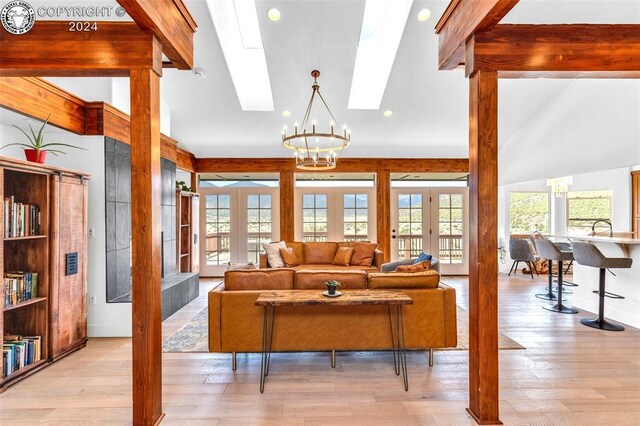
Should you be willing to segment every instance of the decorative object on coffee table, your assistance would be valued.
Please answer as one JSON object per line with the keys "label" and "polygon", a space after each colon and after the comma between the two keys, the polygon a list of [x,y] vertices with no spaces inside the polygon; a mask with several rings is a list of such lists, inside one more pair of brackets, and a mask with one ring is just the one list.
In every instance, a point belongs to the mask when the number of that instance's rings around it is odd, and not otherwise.
{"label": "decorative object on coffee table", "polygon": [[335,280],[330,280],[326,282],[323,284],[327,287],[327,291],[323,293],[326,296],[332,297],[336,297],[341,295],[341,293],[337,291],[337,288],[340,287],[341,283],[339,281]]}

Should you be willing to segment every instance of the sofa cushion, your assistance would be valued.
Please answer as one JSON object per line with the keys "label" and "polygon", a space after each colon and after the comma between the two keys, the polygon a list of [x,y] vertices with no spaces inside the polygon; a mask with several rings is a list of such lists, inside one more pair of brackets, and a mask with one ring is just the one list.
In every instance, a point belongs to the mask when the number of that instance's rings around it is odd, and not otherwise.
{"label": "sofa cushion", "polygon": [[297,266],[301,264],[300,260],[296,255],[292,248],[290,247],[285,247],[287,248],[282,248],[279,250],[282,257],[284,263],[286,267],[292,267]]}
{"label": "sofa cushion", "polygon": [[287,242],[286,245],[291,248],[299,260],[302,262],[304,261],[304,257],[303,244],[302,242]]}
{"label": "sofa cushion", "polygon": [[280,269],[241,270],[229,271],[225,272],[225,291],[252,290],[288,290],[293,289],[294,271],[291,269],[280,268]]}
{"label": "sofa cushion", "polygon": [[303,245],[304,259],[303,264],[332,264],[337,248],[337,243],[333,242],[305,242]]}
{"label": "sofa cushion", "polygon": [[349,266],[352,255],[354,251],[354,247],[338,247],[337,251],[332,263],[335,265]]}
{"label": "sofa cushion", "polygon": [[379,271],[375,267],[357,266],[349,265],[351,266],[346,266],[330,264],[312,264],[314,265],[307,264],[304,264],[291,268],[297,271],[300,270],[321,270],[325,269],[330,270],[357,270],[369,272],[375,272]]}
{"label": "sofa cushion", "polygon": [[377,243],[357,243],[353,244],[354,250],[350,263],[351,265],[366,266],[370,267],[373,262],[375,252],[377,247]]}
{"label": "sofa cushion", "polygon": [[263,247],[267,254],[268,259],[268,263],[271,268],[281,268],[285,266],[285,265],[279,250],[287,247],[284,241],[274,243],[263,243]]}
{"label": "sofa cushion", "polygon": [[413,273],[428,270],[430,269],[431,263],[429,260],[427,260],[409,265],[400,265],[396,268],[395,272],[408,272]]}
{"label": "sofa cushion", "polygon": [[307,290],[316,289],[325,289],[324,282],[331,280],[338,280],[341,284],[340,289],[367,289],[367,272],[360,270],[333,269],[311,270],[306,270],[297,270],[295,273],[294,284],[294,288]]}
{"label": "sofa cushion", "polygon": [[370,289],[406,289],[429,288],[437,288],[439,283],[439,274],[433,270],[429,270],[412,273],[402,273],[398,272],[386,273],[369,273],[368,278],[368,285]]}

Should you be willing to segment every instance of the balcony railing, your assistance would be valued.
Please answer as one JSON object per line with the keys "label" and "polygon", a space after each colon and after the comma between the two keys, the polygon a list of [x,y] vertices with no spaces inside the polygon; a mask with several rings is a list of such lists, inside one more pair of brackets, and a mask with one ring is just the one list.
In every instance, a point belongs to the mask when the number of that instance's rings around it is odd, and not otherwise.
{"label": "balcony railing", "polygon": [[[441,235],[439,238],[438,251],[437,256],[442,263],[462,263],[464,252],[464,240],[462,235]],[[423,235],[412,235],[410,236],[398,236],[398,250],[399,260],[409,259],[416,257],[423,252]]]}

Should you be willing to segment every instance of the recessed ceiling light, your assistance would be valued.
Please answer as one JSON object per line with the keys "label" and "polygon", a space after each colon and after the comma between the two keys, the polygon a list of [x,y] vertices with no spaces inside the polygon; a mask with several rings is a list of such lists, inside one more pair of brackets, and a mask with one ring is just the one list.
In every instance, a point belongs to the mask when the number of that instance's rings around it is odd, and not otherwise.
{"label": "recessed ceiling light", "polygon": [[280,11],[276,8],[270,8],[267,13],[268,18],[272,21],[276,22],[280,20],[281,19],[281,15]]}
{"label": "recessed ceiling light", "polygon": [[427,8],[424,8],[420,10],[417,16],[418,21],[423,22],[427,21],[430,18],[431,14],[431,10]]}
{"label": "recessed ceiling light", "polygon": [[393,115],[393,111],[391,110],[387,110],[383,112],[383,114],[385,117],[389,117]]}
{"label": "recessed ceiling light", "polygon": [[292,113],[288,110],[283,110],[282,112],[282,116],[285,117],[289,117],[291,114]]}
{"label": "recessed ceiling light", "polygon": [[206,78],[207,74],[206,70],[202,68],[194,68],[193,71],[194,74],[198,77],[202,79]]}

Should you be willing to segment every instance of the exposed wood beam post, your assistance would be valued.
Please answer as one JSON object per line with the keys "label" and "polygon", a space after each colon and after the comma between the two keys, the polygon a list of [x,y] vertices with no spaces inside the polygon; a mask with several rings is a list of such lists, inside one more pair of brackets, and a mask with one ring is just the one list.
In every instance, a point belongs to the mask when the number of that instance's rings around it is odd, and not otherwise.
{"label": "exposed wood beam post", "polygon": [[497,132],[498,96],[498,77],[496,72],[477,71],[470,78],[469,158],[470,176],[469,183],[470,211],[469,320],[469,385],[470,399],[468,411],[479,424],[502,424],[499,419],[498,366],[498,260],[497,256],[498,214],[498,136]]}
{"label": "exposed wood beam post", "polygon": [[198,178],[197,173],[194,172],[190,174],[191,180],[191,187],[196,193],[198,190]]}
{"label": "exposed wood beam post", "polygon": [[475,34],[467,43],[466,60],[466,74],[470,76],[475,70],[498,71],[500,78],[546,77],[551,78],[593,78],[597,77],[610,78],[640,78],[640,25],[563,24],[559,25],[519,25],[497,25],[492,30]]}
{"label": "exposed wood beam post", "polygon": [[452,0],[435,27],[439,44],[439,70],[453,70],[465,61],[465,42],[476,32],[489,30],[501,21],[504,16],[517,4],[519,0]]}
{"label": "exposed wood beam post", "polygon": [[384,258],[385,262],[390,261],[391,241],[391,228],[391,220],[390,193],[391,185],[390,170],[379,169],[376,175],[376,213],[377,219],[376,221],[377,241],[381,249],[384,253]]}
{"label": "exposed wood beam post", "polygon": [[133,328],[132,332],[133,382],[133,425],[153,425],[159,422],[163,416],[162,409],[162,363],[161,332],[161,221],[160,128],[159,124],[160,116],[159,76],[153,69],[138,69],[130,71],[131,102],[131,125],[132,261],[132,316]]}
{"label": "exposed wood beam post", "polygon": [[295,227],[294,208],[295,186],[295,174],[291,171],[281,171],[279,178],[279,185],[280,203],[279,207],[280,211],[280,239],[286,241],[295,241]]}

